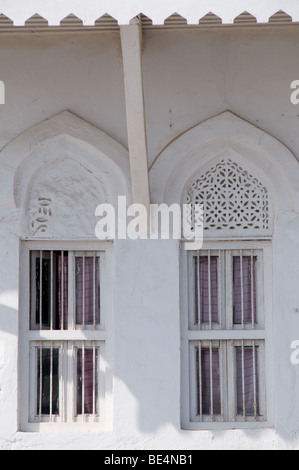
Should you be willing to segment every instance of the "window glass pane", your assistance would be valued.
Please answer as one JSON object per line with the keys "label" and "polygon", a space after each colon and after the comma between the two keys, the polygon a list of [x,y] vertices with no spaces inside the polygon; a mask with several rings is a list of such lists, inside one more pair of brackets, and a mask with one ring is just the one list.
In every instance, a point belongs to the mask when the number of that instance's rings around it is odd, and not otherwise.
{"label": "window glass pane", "polygon": [[31,251],[31,330],[37,330],[39,329],[48,330],[68,329],[68,252],[48,251]]}
{"label": "window glass pane", "polygon": [[59,349],[43,348],[36,348],[37,352],[37,415],[59,415]]}
{"label": "window glass pane", "polygon": [[202,256],[198,257],[194,257],[195,267],[195,322],[204,324],[215,323],[219,323],[218,308],[218,258],[214,256],[209,257],[207,256]]}
{"label": "window glass pane", "polygon": [[56,288],[58,291],[58,319],[59,317],[58,325],[58,329],[62,329],[67,330],[68,328],[68,252],[60,252],[58,255],[58,282]]}
{"label": "window glass pane", "polygon": [[83,349],[78,349],[77,354],[77,415],[88,414],[98,414],[98,348],[90,349],[85,348]]}
{"label": "window glass pane", "polygon": [[235,347],[236,351],[237,393],[237,413],[242,415],[251,416],[257,416],[259,413],[259,406],[258,391],[259,387],[258,364],[258,347]]}
{"label": "window glass pane", "polygon": [[221,414],[221,399],[220,380],[219,357],[219,349],[201,349],[201,351],[197,348],[197,388],[198,392],[197,397],[197,415],[217,415]]}
{"label": "window glass pane", "polygon": [[87,256],[83,257],[76,257],[76,325],[91,325],[100,323],[100,294],[99,271],[99,258],[95,256],[94,257]]}
{"label": "window glass pane", "polygon": [[40,325],[41,321],[43,329],[50,328],[50,281],[51,277],[50,260],[42,258],[42,263],[40,256],[35,258],[36,268],[36,281],[35,314],[35,319],[36,325]]}
{"label": "window glass pane", "polygon": [[257,257],[245,256],[233,256],[233,316],[234,324],[244,324],[257,323],[256,292],[256,269]]}

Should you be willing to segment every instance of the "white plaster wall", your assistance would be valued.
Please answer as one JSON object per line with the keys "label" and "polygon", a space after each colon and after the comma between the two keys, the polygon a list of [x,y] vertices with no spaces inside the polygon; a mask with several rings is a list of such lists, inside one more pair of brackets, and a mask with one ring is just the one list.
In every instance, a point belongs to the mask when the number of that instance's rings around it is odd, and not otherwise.
{"label": "white plaster wall", "polygon": [[[299,415],[298,395],[299,369],[290,363],[290,342],[299,338],[299,316],[294,311],[299,305],[298,285],[299,275],[298,267],[299,247],[298,240],[299,214],[291,207],[276,214],[273,250],[273,293],[275,337],[273,357],[275,373],[275,425],[273,429],[239,431],[194,432],[180,431],[180,376],[179,243],[174,241],[115,242],[113,361],[114,384],[113,391],[113,432],[103,433],[46,435],[18,433],[18,330],[19,246],[21,211],[5,204],[3,193],[0,223],[0,448],[27,449],[63,448],[114,449],[293,448],[298,445]],[[145,33],[144,66],[145,98],[150,164],[170,141],[189,128],[228,109],[275,136],[299,156],[298,125],[299,108],[290,104],[290,82],[299,78],[299,69],[295,59],[299,40],[292,30],[248,32],[236,31]],[[0,42],[1,78],[6,84],[6,105],[0,107],[0,143],[2,148],[22,132],[56,113],[69,109],[127,146],[123,82],[119,42],[116,36],[96,34],[77,36],[27,36],[3,37]],[[0,169],[12,168],[2,155],[11,155],[4,150],[0,156]],[[61,179],[61,169],[58,165],[56,178]],[[32,186],[33,196],[37,186]]]}
{"label": "white plaster wall", "polygon": [[2,7],[5,14],[11,17],[16,25],[23,25],[26,20],[37,12],[41,15],[45,16],[51,25],[58,25],[61,19],[68,15],[72,12],[81,18],[84,24],[92,25],[98,17],[108,12],[118,20],[120,24],[129,24],[130,20],[135,17],[142,11],[151,18],[155,24],[162,24],[167,17],[175,12],[185,16],[189,23],[196,24],[200,18],[211,11],[218,15],[222,18],[224,23],[232,23],[235,17],[245,11],[247,11],[256,16],[259,22],[267,22],[270,16],[271,16],[283,7],[289,15],[293,15],[294,21],[298,21],[299,13],[298,6],[294,0],[284,0],[283,5],[281,0],[272,0],[271,3],[266,0],[257,1],[255,0],[232,0],[228,5],[224,5],[222,0],[170,0],[162,4],[154,0],[131,0],[127,1],[119,0],[103,0],[100,5],[91,0],[79,1],[74,4],[71,0],[66,0],[62,3],[58,0],[44,0],[43,5],[37,0],[29,0],[25,4],[19,0],[3,0]]}
{"label": "white plaster wall", "polygon": [[233,31],[220,29],[206,31],[179,31],[145,32],[144,66],[145,102],[147,117],[147,129],[149,144],[149,163],[153,162],[157,155],[167,144],[181,133],[201,122],[226,110],[235,113],[279,139],[298,156],[299,152],[299,142],[297,137],[299,126],[299,108],[291,104],[290,99],[291,92],[290,88],[291,82],[299,78],[299,66],[296,57],[298,46],[298,34],[296,29],[253,29],[249,30],[240,28]]}
{"label": "white plaster wall", "polygon": [[104,131],[126,146],[127,142],[124,91],[120,39],[117,33],[84,35],[68,34],[2,36],[0,45],[1,79],[6,84],[6,105],[0,107],[0,123],[1,129],[0,144],[1,148],[22,132],[36,124],[65,110],[71,111]]}

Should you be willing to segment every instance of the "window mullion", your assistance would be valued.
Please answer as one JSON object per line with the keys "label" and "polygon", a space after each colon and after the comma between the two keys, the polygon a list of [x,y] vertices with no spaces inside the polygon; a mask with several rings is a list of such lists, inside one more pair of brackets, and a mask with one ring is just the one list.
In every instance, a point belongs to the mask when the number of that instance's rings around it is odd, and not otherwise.
{"label": "window mullion", "polygon": [[42,296],[43,288],[43,252],[44,251],[40,250],[40,264],[39,283],[39,291],[40,289],[39,296],[39,329],[42,330],[43,312],[42,313],[43,307],[43,300]]}
{"label": "window mullion", "polygon": [[65,374],[66,370],[66,352],[67,342],[64,341],[60,343],[59,366],[59,390],[60,402],[59,406],[60,410],[60,414],[62,423],[66,422],[67,417],[66,414],[66,408],[65,406],[67,394],[67,381],[65,380],[66,376]]}
{"label": "window mullion", "polygon": [[227,400],[227,366],[226,341],[220,341],[219,353],[220,357],[219,359],[220,369],[220,383],[221,405],[221,420],[223,421],[227,421],[227,411],[228,407]]}
{"label": "window mullion", "polygon": [[223,317],[224,313],[222,297],[224,290],[222,286],[222,283],[224,279],[224,276],[222,270],[223,265],[222,254],[221,250],[219,250],[218,253],[217,267],[218,287],[218,317],[220,328],[221,329],[225,328],[224,323],[225,323]]}
{"label": "window mullion", "polygon": [[233,330],[233,271],[232,254],[232,250],[226,250],[225,253],[226,262],[225,263],[225,281],[226,285],[225,294],[226,292],[225,301],[226,323],[226,330]]}
{"label": "window mullion", "polygon": [[[66,393],[67,400],[66,405],[66,410],[67,422],[75,422],[75,401],[76,397],[75,390],[77,384],[75,381],[75,371],[76,363],[74,342],[70,340],[71,335],[65,343],[66,349],[66,354],[65,363]],[[76,274],[75,251],[69,251],[68,254],[68,329],[74,331],[76,328],[76,288],[75,290]]]}
{"label": "window mullion", "polygon": [[234,345],[234,341],[231,340],[226,342],[227,362],[227,395],[228,419],[230,422],[234,422],[236,418],[236,401],[237,397],[236,390],[236,371],[235,364]]}
{"label": "window mullion", "polygon": [[68,262],[68,320],[69,330],[75,330],[76,320],[76,302],[75,279],[75,251],[69,251]]}
{"label": "window mullion", "polygon": [[53,331],[54,327],[54,254],[53,250],[51,250],[50,255],[50,330]]}
{"label": "window mullion", "polygon": [[75,376],[75,356],[74,358],[75,353],[74,342],[70,341],[65,342],[66,352],[66,356],[64,364],[65,368],[65,378],[66,378],[65,382],[67,402],[66,403],[66,414],[68,423],[74,422],[74,410],[75,394],[75,390],[76,384],[74,380]]}
{"label": "window mullion", "polygon": [[96,287],[97,289],[96,282],[96,265],[98,261],[97,258],[95,250],[93,253],[93,329],[96,330]]}

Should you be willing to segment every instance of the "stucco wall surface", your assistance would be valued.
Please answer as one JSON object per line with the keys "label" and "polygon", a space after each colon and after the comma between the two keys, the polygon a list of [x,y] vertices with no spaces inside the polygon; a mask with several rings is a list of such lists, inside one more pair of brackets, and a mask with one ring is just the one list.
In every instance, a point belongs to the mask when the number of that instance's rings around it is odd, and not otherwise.
{"label": "stucco wall surface", "polygon": [[[290,103],[291,82],[299,78],[299,67],[296,60],[299,43],[297,30],[283,28],[275,30],[151,31],[144,33],[143,73],[152,198],[156,203],[171,193],[171,181],[179,181],[178,187],[184,187],[184,175],[192,176],[203,164],[221,153],[221,144],[229,147],[270,183],[273,197],[274,232],[272,245],[273,359],[267,366],[273,370],[274,382],[273,404],[274,426],[268,429],[249,430],[182,431],[180,412],[180,243],[176,240],[115,240],[113,251],[113,288],[114,308],[112,333],[113,413],[113,430],[100,433],[25,433],[19,431],[19,407],[22,400],[19,387],[19,331],[23,300],[20,296],[20,246],[23,239],[92,240],[97,219],[93,215],[97,203],[115,201],[118,195],[131,195],[124,87],[120,41],[117,34],[47,35],[3,36],[0,41],[1,79],[6,84],[6,104],[0,107],[0,339],[0,449],[13,449],[292,449],[298,447],[299,415],[298,397],[299,367],[291,363],[291,343],[299,338],[298,256],[299,202],[297,183],[299,176],[299,108]],[[53,205],[53,217],[48,221],[46,232],[35,232],[35,203],[39,196],[51,198]],[[213,133],[219,141],[213,143]]]}
{"label": "stucco wall surface", "polygon": [[269,1],[265,0],[260,1],[252,0],[233,0],[225,6],[221,0],[168,0],[161,3],[154,0],[129,0],[125,1],[115,0],[104,0],[99,4],[89,0],[81,1],[66,0],[62,3],[58,0],[45,0],[42,4],[37,0],[31,0],[25,3],[18,0],[2,0],[2,12],[12,19],[16,25],[22,25],[28,18],[37,13],[47,19],[51,25],[55,25],[71,13],[76,15],[87,25],[93,24],[98,18],[106,13],[116,18],[120,24],[129,24],[130,20],[142,12],[147,15],[157,24],[162,24],[166,18],[176,12],[185,17],[191,23],[198,23],[199,19],[211,11],[222,18],[224,23],[232,23],[234,18],[245,11],[256,16],[259,22],[267,22],[269,18],[278,11],[283,9],[297,21],[299,17],[299,9],[296,0],[276,0]]}

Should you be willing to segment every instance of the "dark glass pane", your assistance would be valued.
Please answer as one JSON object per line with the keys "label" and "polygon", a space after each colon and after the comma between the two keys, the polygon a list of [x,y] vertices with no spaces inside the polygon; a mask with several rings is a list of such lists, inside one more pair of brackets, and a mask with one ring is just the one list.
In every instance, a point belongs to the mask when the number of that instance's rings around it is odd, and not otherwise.
{"label": "dark glass pane", "polygon": [[194,257],[195,278],[195,313],[196,311],[195,320],[199,324],[199,319],[202,324],[216,323],[219,323],[218,308],[218,257],[210,256],[210,260],[207,256],[202,256],[198,257]]}
{"label": "dark glass pane", "polygon": [[240,257],[233,257],[233,264],[233,316],[234,324],[242,324],[242,315],[243,317],[243,324],[257,323],[256,294],[256,266],[257,258],[249,256],[242,256],[242,262]]}
{"label": "dark glass pane", "polygon": [[31,277],[31,329],[36,330],[40,329],[47,330],[51,329],[55,330],[64,329],[68,329],[68,252],[64,252],[62,256],[62,251],[33,251],[31,254],[31,269],[35,274],[35,278]]}
{"label": "dark glass pane", "polygon": [[[50,264],[50,260],[46,259],[42,259],[42,267],[40,262],[40,258],[36,258],[36,306],[35,313],[36,311],[35,320],[37,325],[39,325],[41,321],[43,329],[50,328],[50,283],[51,275]],[[41,269],[42,271],[42,277],[41,274]]]}
{"label": "dark glass pane", "polygon": [[202,410],[202,415],[217,415],[221,414],[221,398],[220,381],[219,358],[219,349],[201,349],[201,358],[198,349],[196,358],[197,364],[197,388],[198,392],[197,397],[197,414],[200,415]]}
{"label": "dark glass pane", "polygon": [[42,348],[44,349],[37,348],[37,415],[51,415],[51,388],[52,390],[52,415],[59,415],[59,349]]}
{"label": "dark glass pane", "polygon": [[[97,405],[98,399],[98,377],[97,373],[98,361],[98,349],[95,350],[95,359],[93,349],[85,349],[83,354],[83,349],[78,349],[77,356],[77,415],[98,413]],[[83,389],[84,391],[84,400],[83,397]],[[82,375],[84,370],[84,376]]]}
{"label": "dark glass pane", "polygon": [[99,261],[98,257],[95,258],[91,257],[76,257],[76,325],[91,325],[100,323],[100,296],[99,273]]}
{"label": "dark glass pane", "polygon": [[[259,387],[258,364],[258,347],[256,347],[253,355],[253,347],[244,347],[243,356],[241,347],[236,347],[237,384],[237,413],[243,415],[250,416],[259,415],[259,402],[258,391]],[[255,368],[255,374],[253,373]]]}

